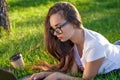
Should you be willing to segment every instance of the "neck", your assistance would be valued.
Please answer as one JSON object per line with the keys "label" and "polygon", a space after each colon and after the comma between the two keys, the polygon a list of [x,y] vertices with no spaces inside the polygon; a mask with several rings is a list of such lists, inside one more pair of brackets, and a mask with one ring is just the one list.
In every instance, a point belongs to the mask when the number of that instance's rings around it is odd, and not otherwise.
{"label": "neck", "polygon": [[72,37],[70,39],[72,42],[78,46],[81,46],[82,48],[84,41],[84,33],[83,29],[75,29],[75,30]]}

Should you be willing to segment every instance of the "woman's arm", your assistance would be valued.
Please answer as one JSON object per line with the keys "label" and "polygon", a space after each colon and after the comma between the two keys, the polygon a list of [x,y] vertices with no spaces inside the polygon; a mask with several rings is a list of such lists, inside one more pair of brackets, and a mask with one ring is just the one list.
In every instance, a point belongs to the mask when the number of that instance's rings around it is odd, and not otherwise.
{"label": "woman's arm", "polygon": [[55,72],[45,78],[44,80],[83,80],[81,78],[73,77],[63,73],[59,72]]}
{"label": "woman's arm", "polygon": [[94,61],[88,62],[86,62],[85,67],[83,74],[83,77],[82,78],[86,80],[87,80],[91,79],[90,80],[94,79],[94,78],[96,75],[100,67],[101,66],[104,59],[104,57],[99,59],[98,59]]}
{"label": "woman's arm", "polygon": [[88,62],[86,62],[85,67],[82,78],[81,78],[70,76],[69,75],[58,72],[53,73],[45,78],[44,80],[59,80],[57,79],[64,80],[93,80],[97,73],[100,67],[101,66],[104,59],[105,58],[101,58],[99,59],[94,61]]}

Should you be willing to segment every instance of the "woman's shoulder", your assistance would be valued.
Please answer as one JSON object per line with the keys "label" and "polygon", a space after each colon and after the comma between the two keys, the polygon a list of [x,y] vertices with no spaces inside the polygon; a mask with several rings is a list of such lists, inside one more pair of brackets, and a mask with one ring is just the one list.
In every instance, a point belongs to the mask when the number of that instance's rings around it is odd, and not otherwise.
{"label": "woman's shoulder", "polygon": [[107,40],[102,34],[92,30],[88,29],[84,29],[84,34],[86,39],[92,40],[95,39],[93,40],[106,39]]}
{"label": "woman's shoulder", "polygon": [[98,45],[102,45],[109,44],[109,42],[104,36],[99,33],[88,29],[84,29],[84,44],[87,45],[93,46]]}

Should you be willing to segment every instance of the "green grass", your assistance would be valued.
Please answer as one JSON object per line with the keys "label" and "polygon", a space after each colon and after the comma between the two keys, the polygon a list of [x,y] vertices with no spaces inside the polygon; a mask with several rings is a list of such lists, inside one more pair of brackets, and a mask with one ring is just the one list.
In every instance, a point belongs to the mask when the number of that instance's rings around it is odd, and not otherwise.
{"label": "green grass", "polygon": [[[61,1],[59,0],[14,0],[7,0],[8,4],[9,14],[10,21],[11,23],[12,35],[7,35],[3,30],[0,39],[0,67],[4,68],[5,67],[12,67],[9,60],[10,56],[18,52],[21,52],[24,58],[24,59],[26,66],[24,69],[18,69],[13,71],[13,72],[18,78],[22,77],[26,75],[29,75],[36,72],[37,71],[33,71],[29,65],[30,64],[34,64],[39,62],[36,61],[40,59],[43,60],[47,61],[50,63],[55,63],[55,61],[50,57],[46,55],[46,51],[44,49],[44,43],[43,39],[44,25],[45,15],[46,17],[47,12],[51,5],[52,5],[56,2]],[[82,17],[82,22],[83,20],[84,27],[94,30],[102,34],[111,42],[113,42],[120,39],[120,18],[119,13],[120,15],[120,9],[119,5],[120,1],[118,0],[65,0],[63,1],[68,1],[74,4],[77,8]],[[101,75],[96,77],[95,80],[118,80],[120,76],[120,71],[118,71],[118,72],[107,75],[103,77]],[[29,51],[33,48],[40,43],[40,47],[32,51]]]}

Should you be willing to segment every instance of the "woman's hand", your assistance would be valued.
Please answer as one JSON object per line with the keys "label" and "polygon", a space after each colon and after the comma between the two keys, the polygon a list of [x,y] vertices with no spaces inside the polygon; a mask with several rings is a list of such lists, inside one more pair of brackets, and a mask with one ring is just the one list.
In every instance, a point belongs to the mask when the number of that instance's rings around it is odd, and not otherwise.
{"label": "woman's hand", "polygon": [[36,73],[31,76],[28,80],[34,80],[43,79],[49,75],[53,73],[54,72],[39,72],[41,73]]}

